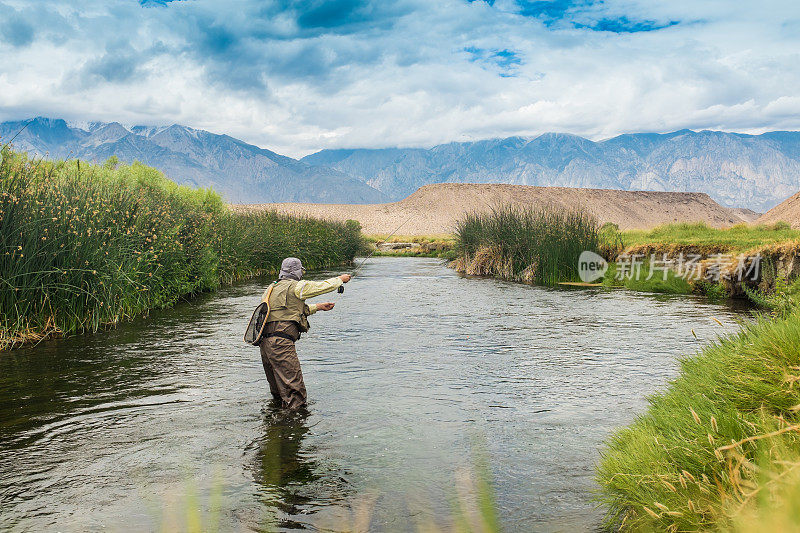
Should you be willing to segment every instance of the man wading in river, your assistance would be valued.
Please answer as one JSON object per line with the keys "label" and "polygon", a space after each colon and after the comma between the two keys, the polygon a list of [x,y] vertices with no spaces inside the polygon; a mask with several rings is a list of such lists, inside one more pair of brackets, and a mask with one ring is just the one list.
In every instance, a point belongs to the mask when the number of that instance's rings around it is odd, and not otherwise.
{"label": "man wading in river", "polygon": [[302,333],[308,331],[309,325],[307,317],[317,311],[329,311],[336,305],[331,302],[307,305],[304,300],[333,291],[351,279],[351,275],[345,274],[322,281],[301,280],[305,270],[298,258],[285,258],[282,263],[278,281],[272,284],[264,293],[263,301],[268,303],[270,310],[266,318],[266,325],[260,347],[262,362],[273,398],[285,408],[297,409],[305,406],[307,396],[300,365],[295,346]]}

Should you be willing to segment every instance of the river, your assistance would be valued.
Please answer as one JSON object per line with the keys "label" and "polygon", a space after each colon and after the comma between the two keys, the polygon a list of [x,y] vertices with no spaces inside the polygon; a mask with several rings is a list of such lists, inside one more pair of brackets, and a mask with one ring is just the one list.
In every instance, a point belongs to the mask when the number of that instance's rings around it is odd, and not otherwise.
{"label": "river", "polygon": [[694,352],[723,333],[737,330],[742,312],[695,297],[660,297],[617,290],[544,288],[461,276],[431,258],[373,258],[341,295],[329,295],[336,309],[312,316],[312,330],[297,344],[311,401],[307,417],[286,417],[272,408],[257,348],[242,343],[242,331],[268,280],[254,280],[207,294],[107,332],[51,341],[0,355],[0,529],[16,531],[110,531],[180,529],[198,523],[201,529],[241,530],[348,529],[364,519],[374,531],[407,531],[424,524],[446,525],[452,516],[452,501],[470,485],[463,480],[481,475],[480,458],[487,459],[501,522],[507,531],[571,531],[596,529],[603,514],[592,504],[593,471],[603,439],[646,407],[646,398],[676,375],[679,357]]}

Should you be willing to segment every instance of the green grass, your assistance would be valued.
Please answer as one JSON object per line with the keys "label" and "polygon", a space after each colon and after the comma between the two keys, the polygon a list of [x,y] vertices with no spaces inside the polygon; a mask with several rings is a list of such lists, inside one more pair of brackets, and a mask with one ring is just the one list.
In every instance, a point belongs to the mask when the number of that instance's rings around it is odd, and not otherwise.
{"label": "green grass", "polygon": [[723,339],[707,347],[698,355],[682,360],[679,376],[665,391],[650,398],[648,411],[609,439],[597,471],[600,490],[598,497],[607,509],[607,526],[634,530],[657,530],[678,531],[715,529],[725,531],[754,530],[753,517],[777,508],[796,515],[797,506],[781,500],[781,491],[787,492],[785,498],[797,493],[797,483],[785,488],[785,480],[798,481],[797,472],[800,464],[800,310],[796,308],[783,318],[773,319],[763,316],[743,328],[741,333]]}
{"label": "green grass", "polygon": [[387,242],[410,242],[422,244],[429,243],[447,243],[454,244],[456,238],[451,234],[412,235],[394,235],[390,236],[383,234],[367,234],[363,236],[368,243]]}
{"label": "green grass", "polygon": [[784,223],[778,223],[770,226],[762,225],[749,226],[744,224],[737,225],[727,229],[714,229],[703,223],[690,224],[689,223],[663,225],[649,231],[641,230],[629,230],[623,232],[624,245],[629,246],[637,246],[649,244],[696,246],[700,248],[713,248],[720,251],[744,251],[761,246],[800,240],[800,230],[794,230]]}
{"label": "green grass", "polygon": [[611,263],[602,281],[603,286],[611,288],[622,287],[633,291],[670,294],[689,294],[693,293],[693,288],[688,281],[671,270],[666,272],[666,280],[662,271],[650,271],[649,262],[644,262],[641,266],[639,275],[627,276],[621,276],[621,279],[617,279],[618,272],[616,263]]}
{"label": "green grass", "polygon": [[578,280],[578,258],[584,250],[599,250],[601,242],[599,226],[594,218],[586,213],[561,210],[553,208],[525,209],[509,207],[499,207],[487,213],[474,213],[465,215],[456,225],[456,250],[461,262],[461,269],[471,274],[481,274],[545,284]]}
{"label": "green grass", "polygon": [[140,164],[118,165],[111,159],[105,166],[67,161],[31,161],[27,156],[4,149],[0,155],[0,349],[46,336],[91,331],[173,303],[179,299],[251,275],[276,270],[284,256],[299,256],[309,269],[351,261],[362,245],[359,225],[332,223],[271,213],[233,214],[214,191],[177,186],[156,170]]}
{"label": "green grass", "polygon": [[376,250],[374,256],[399,257],[422,257],[439,258],[448,260],[452,260],[456,258],[455,247],[455,238],[451,235],[419,235],[409,236],[395,235],[390,237],[383,235],[378,235],[374,234],[365,236],[365,240],[369,249],[367,253],[372,252],[378,244],[385,243],[413,243],[419,245],[409,249],[385,250]]}
{"label": "green grass", "polygon": [[726,533],[760,533],[764,532],[779,533],[789,533],[797,531],[800,520],[800,467],[797,457],[782,473],[784,477],[768,486],[769,480],[764,481],[765,490],[760,491],[753,499],[752,503],[747,505],[726,523],[719,526],[716,530]]}
{"label": "green grass", "polygon": [[[666,224],[649,231],[626,231],[617,233],[621,245],[617,250],[623,250],[625,254],[640,255],[646,260],[649,256],[665,254],[673,258],[681,254],[697,255],[706,259],[718,254],[735,257],[739,254],[760,255],[764,263],[796,254],[800,247],[800,231],[791,229],[785,222],[769,226],[759,225],[753,226],[739,225],[725,229],[714,229],[703,223],[691,224]],[[746,284],[735,284],[701,280],[685,281],[670,272],[666,281],[660,279],[618,280],[614,279],[615,270],[613,264],[604,281],[604,285],[612,287],[623,286],[632,290],[648,292],[683,293],[700,293],[716,300],[730,298],[731,294],[748,298],[758,306],[771,309],[785,307],[790,298],[783,298],[781,287],[775,287],[775,279],[761,278],[761,291]],[[613,260],[617,257],[615,253],[604,253],[605,258]],[[646,273],[648,268],[646,264],[642,267]]]}

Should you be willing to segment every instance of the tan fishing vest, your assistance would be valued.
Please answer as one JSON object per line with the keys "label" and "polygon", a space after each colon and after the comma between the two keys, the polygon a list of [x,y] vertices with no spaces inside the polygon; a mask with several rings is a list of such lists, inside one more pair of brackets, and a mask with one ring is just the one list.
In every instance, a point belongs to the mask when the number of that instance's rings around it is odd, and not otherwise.
{"label": "tan fishing vest", "polygon": [[[304,300],[298,298],[295,294],[295,288],[298,282],[295,280],[279,280],[274,286],[270,295],[268,304],[270,308],[270,312],[266,319],[266,322],[280,321],[291,321],[297,323],[301,332],[307,332],[310,327],[307,317],[310,311]],[[262,296],[262,301],[266,301],[267,296],[269,292],[269,287]]]}

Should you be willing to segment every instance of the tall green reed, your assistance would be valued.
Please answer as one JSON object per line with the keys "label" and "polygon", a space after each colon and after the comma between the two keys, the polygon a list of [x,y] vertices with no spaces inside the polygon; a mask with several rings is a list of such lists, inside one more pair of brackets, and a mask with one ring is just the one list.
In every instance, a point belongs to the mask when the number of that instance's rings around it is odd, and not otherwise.
{"label": "tall green reed", "polygon": [[584,250],[598,251],[600,243],[599,227],[595,218],[585,212],[564,210],[556,207],[526,208],[505,206],[494,208],[488,212],[475,212],[465,215],[456,225],[457,251],[466,264],[484,256],[495,265],[498,272],[485,272],[508,278],[547,284],[578,280],[578,258]]}
{"label": "tall green reed", "polygon": [[170,304],[181,298],[248,276],[277,270],[283,256],[299,256],[310,269],[351,261],[361,245],[360,228],[355,224],[332,223],[308,218],[285,216],[270,212],[244,215],[232,212],[214,191],[179,186],[154,169],[138,163],[130,165],[94,165],[72,161],[35,161],[6,147],[0,154],[0,349],[50,335],[92,331]]}

